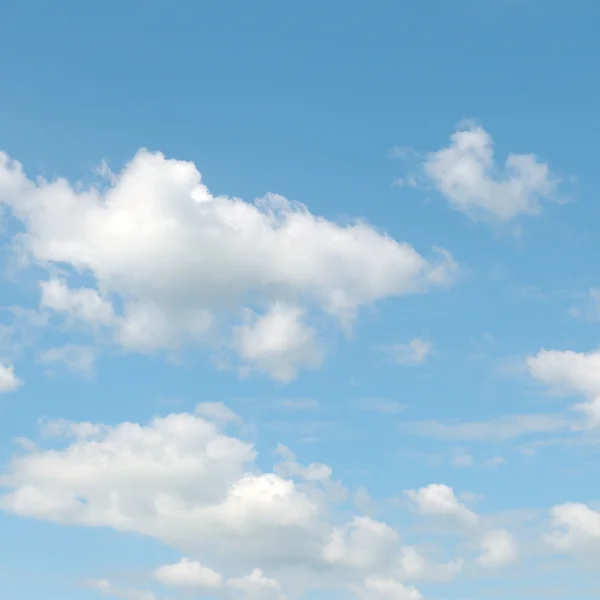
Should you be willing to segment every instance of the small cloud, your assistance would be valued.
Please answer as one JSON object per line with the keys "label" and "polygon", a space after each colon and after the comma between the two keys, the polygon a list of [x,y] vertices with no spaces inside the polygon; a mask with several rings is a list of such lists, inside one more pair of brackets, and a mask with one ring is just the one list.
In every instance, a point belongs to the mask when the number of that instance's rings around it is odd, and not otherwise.
{"label": "small cloud", "polygon": [[513,537],[507,530],[497,530],[488,533],[484,538],[482,542],[482,553],[478,560],[481,565],[485,567],[503,567],[516,561],[518,556],[517,546]]}
{"label": "small cloud", "polygon": [[405,495],[413,501],[417,512],[424,515],[452,517],[469,526],[475,525],[479,520],[478,516],[459,501],[451,487],[443,484],[431,484],[416,490],[409,490],[405,491]]}
{"label": "small cloud", "polygon": [[409,175],[405,177],[400,177],[395,179],[392,184],[395,187],[408,187],[415,188],[419,187],[419,183],[414,175]]}
{"label": "small cloud", "polygon": [[414,148],[410,146],[396,146],[391,149],[390,154],[390,158],[400,160],[405,160],[414,159],[419,157],[419,152]]}
{"label": "small cloud", "polygon": [[503,166],[498,165],[494,156],[494,143],[489,133],[475,122],[470,120],[459,124],[447,147],[428,154],[422,166],[423,172],[429,181],[454,209],[464,213],[475,220],[493,220],[506,222],[522,214],[535,215],[541,211],[541,201],[558,200],[557,193],[560,182],[545,163],[539,161],[535,154],[509,154]]}
{"label": "small cloud", "polygon": [[13,365],[7,365],[0,363],[0,394],[5,393],[9,393],[17,391],[23,384],[22,380],[18,378],[15,374]]}
{"label": "small cloud", "polygon": [[400,344],[388,346],[386,350],[392,361],[403,366],[410,366],[422,364],[430,353],[434,344],[420,338],[416,338],[405,344]]}
{"label": "small cloud", "polygon": [[66,345],[66,346],[50,348],[39,353],[37,359],[41,364],[51,365],[62,364],[70,370],[87,376],[91,375],[94,369],[95,353],[91,347],[86,346]]}
{"label": "small cloud", "polygon": [[195,413],[200,416],[210,420],[225,423],[239,421],[239,416],[235,413],[222,402],[205,402],[197,405],[195,409]]}
{"label": "small cloud", "polygon": [[561,415],[545,414],[524,414],[522,415],[510,415],[486,421],[454,423],[434,420],[411,422],[404,424],[403,428],[408,432],[420,436],[447,441],[464,442],[468,441],[493,442],[505,441],[528,435],[555,433],[575,430],[576,424]]}

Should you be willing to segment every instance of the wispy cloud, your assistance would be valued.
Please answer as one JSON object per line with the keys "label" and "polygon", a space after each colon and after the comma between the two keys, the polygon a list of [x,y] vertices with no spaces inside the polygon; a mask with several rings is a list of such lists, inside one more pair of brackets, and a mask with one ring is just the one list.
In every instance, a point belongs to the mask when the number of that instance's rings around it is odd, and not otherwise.
{"label": "wispy cloud", "polygon": [[390,359],[396,363],[405,366],[410,366],[422,364],[426,359],[430,353],[433,347],[432,343],[426,340],[420,338],[416,338],[406,343],[387,346],[385,349]]}
{"label": "wispy cloud", "polygon": [[454,442],[463,441],[505,441],[528,435],[573,431],[579,428],[576,422],[562,415],[550,414],[524,414],[522,415],[510,415],[497,418],[487,421],[465,422],[453,422],[434,420],[428,420],[408,422],[401,425],[404,431],[419,436]]}

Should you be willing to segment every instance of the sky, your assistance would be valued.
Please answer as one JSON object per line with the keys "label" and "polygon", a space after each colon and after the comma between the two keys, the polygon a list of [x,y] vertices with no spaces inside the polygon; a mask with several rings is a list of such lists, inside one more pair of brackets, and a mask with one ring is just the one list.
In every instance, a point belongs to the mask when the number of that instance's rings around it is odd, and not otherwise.
{"label": "sky", "polygon": [[24,0],[0,8],[0,596],[17,600],[91,600],[111,597],[126,600],[479,600],[594,599],[600,595],[596,564],[600,556],[600,272],[600,178],[597,167],[600,91],[597,72],[600,8],[595,2],[552,0],[450,0],[338,2],[106,0],[102,3]]}

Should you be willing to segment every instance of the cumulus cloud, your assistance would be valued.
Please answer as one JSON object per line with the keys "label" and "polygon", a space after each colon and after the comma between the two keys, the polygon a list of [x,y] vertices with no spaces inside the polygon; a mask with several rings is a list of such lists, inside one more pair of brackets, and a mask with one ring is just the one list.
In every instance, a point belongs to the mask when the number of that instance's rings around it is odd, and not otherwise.
{"label": "cumulus cloud", "polygon": [[448,146],[427,155],[423,167],[425,176],[446,199],[452,207],[476,219],[507,221],[521,214],[533,215],[540,212],[542,201],[555,199],[559,182],[547,165],[539,161],[535,155],[510,153],[502,167],[497,165],[494,156],[494,145],[490,134],[481,127],[471,123],[467,123],[452,135]]}
{"label": "cumulus cloud", "polygon": [[485,535],[482,541],[482,553],[478,560],[480,564],[486,567],[501,567],[515,562],[518,556],[518,552],[516,543],[512,535],[507,530],[494,530]]}
{"label": "cumulus cloud", "polygon": [[318,368],[323,362],[323,352],[318,346],[316,330],[302,322],[303,311],[293,306],[275,305],[265,314],[247,325],[239,326],[234,329],[234,345],[241,359],[251,367],[268,374],[274,379],[284,382],[288,382],[294,379],[299,368]]}
{"label": "cumulus cloud", "polygon": [[155,570],[154,575],[157,580],[166,585],[180,587],[192,588],[200,590],[215,590],[220,588],[223,583],[223,578],[221,574],[206,566],[197,561],[193,561],[183,557],[178,563],[168,564],[162,566]]}
{"label": "cumulus cloud", "polygon": [[416,490],[407,490],[405,493],[414,503],[416,510],[423,515],[432,515],[449,517],[454,518],[463,523],[470,526],[474,525],[478,522],[479,517],[458,500],[452,488],[443,484],[431,484]]}
{"label": "cumulus cloud", "polygon": [[0,363],[0,394],[14,392],[22,386],[23,381],[16,376],[13,365],[8,365]]}
{"label": "cumulus cloud", "polygon": [[[430,260],[406,243],[399,242],[359,220],[344,226],[311,214],[305,206],[271,193],[252,204],[230,196],[212,196],[193,163],[166,159],[162,154],[141,150],[125,168],[101,187],[84,187],[61,180],[28,179],[19,163],[0,153],[0,200],[23,225],[25,231],[14,240],[22,254],[41,267],[59,266],[64,275],[41,283],[41,306],[73,322],[111,335],[114,342],[133,352],[169,351],[190,343],[229,348],[239,352],[244,365],[288,381],[299,368],[315,368],[323,360],[315,330],[305,320],[318,310],[348,329],[360,308],[386,298],[424,292],[453,282],[458,267],[447,251],[438,249]],[[251,311],[251,321],[244,323],[242,315]],[[86,286],[81,287],[81,276],[86,277]]]}
{"label": "cumulus cloud", "polygon": [[392,578],[372,577],[365,578],[364,583],[360,586],[353,586],[352,589],[360,600],[421,600],[423,595],[415,588],[411,586],[407,586],[400,582]]}
{"label": "cumulus cloud", "polygon": [[537,355],[528,357],[527,364],[533,377],[551,387],[560,391],[581,393],[587,401],[574,407],[586,415],[590,427],[600,427],[600,351],[581,353],[570,351],[542,350]]}
{"label": "cumulus cloud", "polygon": [[284,596],[282,592],[280,583],[274,579],[266,577],[262,571],[258,568],[253,570],[250,574],[239,578],[232,578],[227,580],[226,584],[229,589],[239,593],[241,596],[250,600],[283,600]]}
{"label": "cumulus cloud", "polygon": [[600,553],[600,513],[586,505],[581,503],[567,503],[553,507],[551,512],[553,531],[545,537],[548,544],[560,551],[578,553]]}
{"label": "cumulus cloud", "polygon": [[[67,525],[108,528],[151,537],[179,550],[186,557],[175,563],[158,566],[153,573],[156,582],[175,587],[218,592],[227,596],[241,594],[253,598],[280,598],[300,580],[315,586],[338,586],[355,585],[366,598],[383,591],[368,578],[378,573],[382,581],[393,580],[413,594],[407,583],[423,580],[443,581],[460,572],[462,560],[441,564],[430,562],[416,547],[404,545],[398,531],[386,522],[349,511],[344,487],[332,478],[332,468],[322,463],[301,464],[288,447],[278,446],[279,461],[270,472],[258,469],[255,446],[227,432],[226,427],[238,419],[226,406],[215,403],[200,404],[194,413],[177,413],[153,419],[145,424],[126,422],[110,425],[90,422],[46,421],[42,437],[50,442],[48,449],[31,443],[9,462],[0,478],[4,493],[0,497],[0,508],[12,514]],[[448,515],[470,525],[477,517],[458,501],[450,487],[435,485],[410,493],[423,515]],[[113,596],[128,598],[120,588],[106,582],[97,589]]]}
{"label": "cumulus cloud", "polygon": [[370,570],[390,563],[397,551],[399,536],[396,531],[384,523],[379,522],[367,517],[355,517],[353,521],[344,528],[336,528],[330,535],[322,550],[325,561],[331,564],[341,564],[346,566]]}

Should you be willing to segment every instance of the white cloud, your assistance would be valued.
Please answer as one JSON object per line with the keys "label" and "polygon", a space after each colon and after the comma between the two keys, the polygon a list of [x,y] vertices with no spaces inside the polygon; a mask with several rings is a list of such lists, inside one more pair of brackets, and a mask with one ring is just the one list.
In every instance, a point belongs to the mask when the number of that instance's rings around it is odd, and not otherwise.
{"label": "white cloud", "polygon": [[418,338],[416,338],[405,344],[399,344],[388,347],[388,351],[391,358],[396,363],[407,366],[416,365],[423,363],[429,354],[433,346],[431,342]]}
{"label": "white cloud", "polygon": [[121,589],[115,586],[109,581],[105,579],[100,580],[92,580],[88,582],[87,587],[97,591],[104,595],[110,596],[124,600],[157,600],[156,595],[150,591],[130,589]]}
{"label": "white cloud", "polygon": [[396,531],[384,523],[372,519],[368,517],[355,517],[352,522],[348,524],[343,528],[336,528],[331,534],[322,551],[325,561],[331,564],[340,564],[348,567],[359,568],[368,570],[389,564],[398,550],[399,536]]}
{"label": "white cloud", "polygon": [[[49,269],[58,265],[65,275],[42,283],[42,307],[112,335],[113,340],[128,350],[143,352],[175,349],[190,342],[238,349],[249,366],[287,381],[300,368],[315,367],[323,360],[315,344],[318,335],[302,320],[319,310],[349,328],[359,309],[383,299],[421,292],[452,283],[458,268],[449,253],[439,249],[436,259],[427,260],[406,243],[400,243],[361,221],[342,226],[310,213],[306,207],[271,193],[254,203],[224,196],[211,196],[193,163],[166,159],[163,155],[141,150],[125,168],[100,189],[72,185],[65,180],[28,179],[19,163],[0,153],[0,200],[24,226],[24,233],[14,240],[28,260]],[[257,315],[252,323],[241,324],[232,343],[232,325],[237,324],[245,308]],[[75,275],[84,275],[91,283],[85,288],[77,287]],[[265,337],[272,334],[277,341],[272,347]],[[275,359],[281,351],[281,363]]]}
{"label": "white cloud", "polygon": [[307,552],[315,540],[312,528],[318,524],[319,503],[299,490],[294,482],[271,473],[259,474],[253,464],[255,453],[251,445],[222,433],[216,425],[198,416],[183,413],[155,419],[145,427],[131,422],[112,426],[99,426],[62,423],[56,431],[75,435],[75,440],[62,451],[38,451],[16,458],[2,481],[14,490],[1,498],[1,507],[17,514],[68,524],[111,527],[121,531],[132,531],[156,537],[185,551],[209,548],[213,551],[285,561],[301,550]]}
{"label": "white cloud", "polygon": [[312,463],[306,466],[303,466],[297,462],[295,456],[290,449],[280,443],[277,448],[277,453],[282,457],[283,461],[275,466],[275,472],[285,477],[295,477],[303,479],[307,481],[315,481],[324,483],[329,482],[333,470],[327,465],[320,463]]}
{"label": "white cloud", "polygon": [[587,398],[587,402],[578,404],[575,408],[587,415],[589,425],[595,427],[600,426],[600,350],[588,353],[580,353],[572,351],[554,351],[542,350],[535,356],[528,357],[527,364],[533,377],[558,391],[575,392],[582,394]]}
{"label": "white cloud", "polygon": [[40,282],[41,294],[40,307],[48,308],[59,313],[64,313],[74,320],[93,325],[112,325],[115,319],[112,304],[100,296],[97,290],[88,288],[70,289],[64,280],[56,279]]}
{"label": "white cloud", "polygon": [[195,409],[195,413],[209,420],[224,423],[239,421],[239,416],[222,402],[205,402],[197,405]]}
{"label": "white cloud", "polygon": [[[413,547],[403,545],[399,532],[385,522],[359,514],[349,513],[344,486],[332,479],[332,468],[322,463],[301,464],[288,448],[279,445],[280,460],[271,472],[258,469],[255,448],[249,443],[226,433],[220,428],[234,419],[226,407],[217,403],[200,404],[195,412],[156,417],[146,424],[127,422],[111,425],[86,422],[52,421],[45,423],[42,439],[49,440],[49,449],[27,443],[5,468],[0,483],[6,492],[0,497],[0,508],[15,515],[68,525],[104,527],[154,538],[181,551],[188,558],[156,568],[154,578],[167,585],[218,591],[225,595],[244,592],[253,597],[278,598],[286,591],[293,592],[299,580],[322,589],[356,584],[365,593],[375,593],[375,588],[360,584],[374,574],[401,582],[424,580],[443,581],[460,572],[461,560],[438,565],[430,562]],[[478,518],[458,501],[450,487],[435,485],[411,493],[422,515],[447,515],[469,525]],[[104,592],[126,598],[124,593],[110,584]],[[232,569],[235,573],[252,572],[245,577],[231,578]],[[271,579],[263,574],[273,572],[277,577],[277,586]]]}
{"label": "white cloud", "polygon": [[451,517],[469,526],[474,525],[478,522],[479,517],[458,500],[452,488],[443,484],[431,484],[416,490],[406,490],[406,495],[413,501],[418,512],[424,515],[431,515]]}
{"label": "white cloud", "polygon": [[283,600],[284,596],[282,592],[280,583],[274,579],[266,577],[260,569],[256,568],[248,575],[238,578],[232,578],[227,580],[226,584],[230,589],[240,593],[246,598],[250,600]]}
{"label": "white cloud", "polygon": [[549,167],[532,154],[509,154],[502,168],[495,164],[492,138],[482,127],[468,123],[452,135],[448,146],[436,152],[429,153],[423,165],[425,175],[454,208],[476,219],[492,219],[507,221],[521,214],[538,214],[542,200],[551,200],[555,198],[559,181],[550,171]]}
{"label": "white cloud", "polygon": [[413,581],[426,580],[440,582],[445,582],[450,580],[457,576],[463,569],[464,563],[462,559],[456,560],[443,564],[433,564],[426,560],[414,547],[407,546],[403,548],[401,556],[394,564],[392,571],[396,579],[403,581]]}
{"label": "white cloud", "polygon": [[0,394],[14,392],[22,386],[23,381],[16,376],[14,370],[14,366],[0,363]]}
{"label": "white cloud", "polygon": [[478,560],[480,564],[486,567],[499,567],[508,565],[516,561],[518,554],[517,545],[512,535],[507,530],[495,530],[488,533],[482,540],[482,553]]}
{"label": "white cloud", "polygon": [[95,354],[94,349],[88,346],[67,345],[60,347],[50,348],[43,351],[38,354],[38,361],[43,364],[49,365],[62,364],[72,371],[86,375],[90,375],[94,371]]}
{"label": "white cloud", "polygon": [[266,314],[250,323],[234,329],[234,346],[242,360],[252,367],[268,374],[274,379],[284,382],[288,382],[296,378],[298,368],[319,368],[324,358],[322,350],[318,347],[316,331],[302,322],[303,311],[295,307],[275,304]]}
{"label": "white cloud", "polygon": [[553,531],[546,538],[547,543],[559,551],[579,553],[600,552],[600,513],[581,503],[568,503],[554,507],[551,512]]}
{"label": "white cloud", "polygon": [[422,596],[418,590],[411,586],[407,586],[400,582],[392,578],[384,578],[371,576],[365,579],[363,586],[352,586],[352,590],[360,600],[421,600]]}
{"label": "white cloud", "polygon": [[223,584],[223,576],[212,569],[203,565],[199,562],[190,560],[186,558],[182,558],[178,563],[163,565],[154,571],[154,575],[157,580],[166,585],[172,586],[193,588],[201,590],[215,590],[220,588]]}

